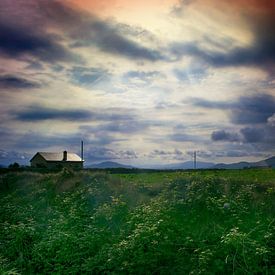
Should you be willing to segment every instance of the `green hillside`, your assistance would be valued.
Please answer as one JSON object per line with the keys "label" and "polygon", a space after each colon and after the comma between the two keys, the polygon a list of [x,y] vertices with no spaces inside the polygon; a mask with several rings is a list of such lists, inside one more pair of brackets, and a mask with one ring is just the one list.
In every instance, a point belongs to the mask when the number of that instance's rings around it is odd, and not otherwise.
{"label": "green hillside", "polygon": [[252,170],[138,173],[134,174],[112,174],[105,172],[84,171],[76,172],[65,170],[58,173],[10,172],[0,175],[0,274],[223,274],[275,274],[275,169]]}

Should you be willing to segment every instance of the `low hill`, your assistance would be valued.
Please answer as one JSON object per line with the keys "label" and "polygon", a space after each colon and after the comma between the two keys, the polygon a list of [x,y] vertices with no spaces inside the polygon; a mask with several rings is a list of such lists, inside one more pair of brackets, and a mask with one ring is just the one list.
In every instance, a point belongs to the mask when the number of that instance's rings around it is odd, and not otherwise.
{"label": "low hill", "polygon": [[275,156],[272,157],[258,162],[251,163],[252,166],[261,167],[270,167],[275,168]]}
{"label": "low hill", "polygon": [[212,168],[219,169],[239,169],[250,168],[254,168],[258,167],[261,168],[268,167],[275,168],[275,156],[256,162],[241,162],[228,164],[222,163],[217,164],[212,167]]}
{"label": "low hill", "polygon": [[240,162],[236,163],[233,163],[229,164],[221,163],[217,164],[210,168],[221,169],[240,169],[247,168],[251,166],[249,162]]}
{"label": "low hill", "polygon": [[125,168],[129,169],[134,168],[133,166],[121,164],[116,162],[108,161],[104,162],[103,162],[95,164],[89,165],[88,168],[107,169],[105,168]]}
{"label": "low hill", "polygon": [[[168,164],[164,165],[156,166],[153,168],[167,170],[172,169],[170,170],[185,169],[193,169],[194,167],[194,162],[192,161],[188,161],[186,162],[178,163]],[[199,169],[207,169],[213,167],[214,163],[210,162],[204,162],[198,161],[196,164],[196,168]]]}

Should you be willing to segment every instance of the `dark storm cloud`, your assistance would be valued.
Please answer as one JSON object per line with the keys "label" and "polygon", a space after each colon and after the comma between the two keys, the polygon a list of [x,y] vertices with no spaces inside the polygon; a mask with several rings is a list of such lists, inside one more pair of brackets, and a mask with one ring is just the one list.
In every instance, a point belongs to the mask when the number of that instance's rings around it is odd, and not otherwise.
{"label": "dark storm cloud", "polygon": [[39,84],[17,76],[9,75],[0,75],[0,90],[3,89],[28,89],[37,88],[41,86]]}
{"label": "dark storm cloud", "polygon": [[272,150],[275,143],[275,128],[271,121],[275,111],[275,97],[266,94],[265,94],[251,96],[241,97],[236,102],[213,102],[205,100],[192,100],[193,104],[200,107],[211,109],[217,109],[224,110],[227,112],[232,123],[238,125],[247,125],[247,127],[242,128],[237,132],[230,132],[223,130],[214,131],[211,136],[212,141],[221,141],[232,142],[239,141],[248,144],[259,144],[262,146],[261,150]]}
{"label": "dark storm cloud", "polygon": [[[79,47],[83,46],[87,47],[94,46],[103,51],[112,54],[126,57],[132,59],[138,60],[142,59],[152,61],[163,59],[162,55],[159,51],[145,47],[127,37],[124,33],[122,27],[111,20],[102,20],[97,17],[86,12],[71,8],[67,4],[60,1],[38,1],[30,0],[23,5],[20,1],[14,0],[7,1],[3,0],[0,4],[0,39],[1,43],[0,50],[5,54],[11,57],[27,54],[37,57],[44,61],[51,62],[57,60],[74,60],[79,61],[80,58],[72,54],[68,49],[61,45],[60,41],[65,39],[69,40],[71,47]],[[55,30],[55,35],[49,33],[49,30]],[[13,22],[16,17],[16,22],[20,22],[20,24]]]}
{"label": "dark storm cloud", "polygon": [[100,121],[112,121],[125,120],[129,120],[133,119],[133,115],[125,112],[123,113],[119,110],[113,111],[109,110],[103,110],[95,112],[87,110],[77,109],[68,109],[64,110],[48,108],[40,107],[30,107],[28,110],[20,111],[13,113],[16,119],[20,121],[29,121],[31,122],[49,120],[74,121],[93,121],[91,120]]}
{"label": "dark storm cloud", "polygon": [[248,97],[240,97],[239,101],[235,105],[237,106],[232,111],[231,116],[232,122],[238,124],[245,124],[266,123],[269,117],[273,115],[275,108],[275,97],[270,95],[264,94]]}
{"label": "dark storm cloud", "polygon": [[240,136],[236,133],[232,133],[224,130],[220,130],[218,131],[214,131],[211,136],[211,139],[214,141],[229,141],[233,142],[236,141],[240,141]]}
{"label": "dark storm cloud", "polygon": [[265,149],[265,150],[269,149],[273,149],[275,142],[275,127],[266,124],[263,125],[255,127],[245,127],[240,129],[238,133],[236,132],[228,132],[224,130],[214,131],[211,136],[212,141],[217,142],[217,141],[228,142],[234,142],[238,141],[241,144],[261,144]]}
{"label": "dark storm cloud", "polygon": [[102,51],[136,60],[145,59],[143,60],[155,61],[164,59],[162,55],[159,51],[142,46],[130,39],[120,33],[116,26],[109,22],[105,21],[101,21],[96,18],[90,18],[90,20],[80,27],[88,30],[80,34],[77,32],[71,34],[72,38],[75,40],[74,47],[86,47],[94,45]]}
{"label": "dark storm cloud", "polygon": [[[204,37],[204,41],[212,44],[215,48],[219,47],[221,51],[210,51],[203,49],[198,41],[187,43],[178,42],[171,45],[171,51],[176,57],[180,58],[181,56],[190,55],[202,60],[213,66],[219,67],[230,66],[255,66],[264,68],[274,73],[275,55],[275,12],[271,10],[263,15],[246,15],[246,21],[250,24],[254,37],[252,44],[246,47],[236,47],[227,53],[223,53],[224,48],[223,44],[219,45],[216,41],[210,38]],[[233,41],[229,41],[225,44],[233,45]]]}
{"label": "dark storm cloud", "polygon": [[46,62],[62,61],[69,60],[76,60],[76,56],[75,56],[58,43],[59,38],[55,35],[50,35],[43,31],[41,34],[38,30],[27,28],[20,26],[15,26],[3,24],[0,20],[0,53],[4,54],[12,58],[17,57],[24,55],[30,55],[35,57]]}
{"label": "dark storm cloud", "polygon": [[241,131],[240,131],[243,135],[246,142],[250,143],[259,142],[263,141],[263,140],[265,136],[265,130],[261,128],[252,128],[248,127],[241,129]]}
{"label": "dark storm cloud", "polygon": [[93,15],[78,10],[74,10],[62,3],[57,1],[44,1],[40,3],[40,9],[43,14],[46,21],[52,22],[55,26],[64,30],[72,40],[71,46],[76,47],[83,47],[95,46],[105,52],[126,57],[132,59],[143,59],[153,61],[155,61],[163,58],[159,51],[142,46],[126,37],[123,31],[124,27],[123,28],[118,24],[109,20],[104,21]]}
{"label": "dark storm cloud", "polygon": [[269,117],[273,115],[275,108],[275,97],[271,95],[265,94],[258,94],[260,95],[247,96],[239,97],[238,101],[230,102],[216,101],[212,101],[201,99],[191,99],[191,103],[196,106],[205,108],[210,109],[217,109],[224,110],[229,112],[229,116],[231,120],[234,124],[257,124],[266,123]]}
{"label": "dark storm cloud", "polygon": [[25,111],[20,111],[16,113],[15,114],[16,119],[22,121],[31,121],[54,120],[64,120],[71,121],[88,120],[92,119],[92,113],[88,111],[80,110],[62,110],[43,108],[33,108],[33,109]]}
{"label": "dark storm cloud", "polygon": [[268,124],[265,124],[265,125],[258,127],[246,127],[240,130],[240,131],[244,138],[245,142],[250,143],[264,143],[265,145],[269,145],[269,144],[274,146],[275,142],[275,127]]}

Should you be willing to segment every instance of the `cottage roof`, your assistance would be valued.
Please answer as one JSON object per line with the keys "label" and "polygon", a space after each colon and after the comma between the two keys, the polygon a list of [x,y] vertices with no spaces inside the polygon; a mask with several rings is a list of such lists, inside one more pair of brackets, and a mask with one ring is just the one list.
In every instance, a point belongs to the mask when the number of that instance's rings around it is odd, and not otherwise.
{"label": "cottage roof", "polygon": [[[46,161],[63,161],[63,152],[38,152],[37,154],[41,155]],[[74,161],[79,162],[83,160],[76,154],[74,153],[71,153],[67,152],[67,161]]]}

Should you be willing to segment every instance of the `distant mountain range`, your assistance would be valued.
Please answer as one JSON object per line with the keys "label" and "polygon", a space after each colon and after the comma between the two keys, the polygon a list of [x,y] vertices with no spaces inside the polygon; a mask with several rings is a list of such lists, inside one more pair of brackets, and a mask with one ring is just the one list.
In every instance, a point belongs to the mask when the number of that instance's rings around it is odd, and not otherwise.
{"label": "distant mountain range", "polygon": [[[270,158],[256,162],[244,162],[246,161],[236,163],[232,163],[228,164],[222,163],[217,164],[210,162],[205,162],[197,161],[197,169],[238,169],[258,167],[270,167],[275,168],[275,156]],[[146,168],[150,169],[170,170],[185,169],[193,169],[195,164],[191,161],[186,161],[188,162],[177,163],[162,165],[147,166]],[[113,168],[125,168],[129,169],[136,168],[144,168],[146,167],[135,167],[128,165],[122,164],[115,162],[109,161],[105,161],[107,162],[103,162],[96,164],[89,165],[87,168],[96,168],[100,169]]]}
{"label": "distant mountain range", "polygon": [[[90,165],[86,168],[96,168],[100,169],[111,168],[125,168],[129,169],[136,168],[143,168],[154,169],[167,170],[172,169],[170,170],[185,169],[193,169],[194,165],[192,161],[182,162],[184,163],[178,163],[163,165],[158,165],[142,167],[143,166],[135,167],[128,165],[126,165],[115,162],[109,161],[105,161],[107,162],[103,162],[95,164]],[[211,167],[216,164],[208,162],[197,162],[197,168],[200,169],[206,169]]]}
{"label": "distant mountain range", "polygon": [[135,167],[128,165],[126,165],[115,162],[109,161],[105,161],[107,162],[103,162],[96,164],[89,165],[87,168],[95,168],[99,169],[114,168],[126,168],[128,169],[135,168]]}
{"label": "distant mountain range", "polygon": [[[164,165],[155,166],[152,168],[158,169],[162,169],[166,170],[171,169],[171,170],[182,169],[192,169],[194,168],[194,164],[193,161],[186,161],[188,162],[176,163]],[[216,163],[209,162],[205,162],[197,161],[196,165],[197,169],[205,169],[213,167],[215,164]]]}
{"label": "distant mountain range", "polygon": [[262,167],[270,167],[275,168],[275,156],[261,161],[255,162],[242,162],[227,164],[222,163],[214,165],[212,168],[221,169],[241,169],[245,168]]}

